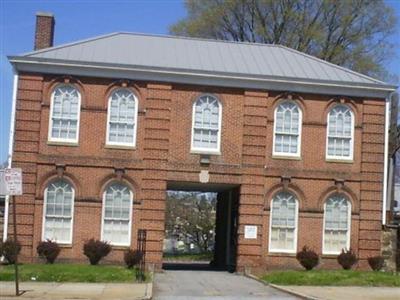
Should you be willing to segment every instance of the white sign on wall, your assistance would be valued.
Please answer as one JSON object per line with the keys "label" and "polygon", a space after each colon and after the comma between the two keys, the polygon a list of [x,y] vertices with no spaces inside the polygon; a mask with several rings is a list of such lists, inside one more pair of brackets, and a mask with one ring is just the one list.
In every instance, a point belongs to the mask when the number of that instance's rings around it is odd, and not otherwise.
{"label": "white sign on wall", "polygon": [[244,228],[244,238],[247,239],[257,239],[257,226],[251,225],[245,225]]}
{"label": "white sign on wall", "polygon": [[22,195],[22,170],[19,168],[8,168],[4,169],[0,169],[0,195]]}

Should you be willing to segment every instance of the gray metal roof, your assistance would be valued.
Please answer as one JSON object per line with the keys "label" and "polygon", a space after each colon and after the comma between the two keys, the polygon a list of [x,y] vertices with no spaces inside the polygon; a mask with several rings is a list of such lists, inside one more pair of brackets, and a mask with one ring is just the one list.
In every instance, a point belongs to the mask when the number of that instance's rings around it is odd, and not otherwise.
{"label": "gray metal roof", "polygon": [[130,68],[140,68],[165,72],[180,72],[186,74],[197,74],[232,77],[242,77],[258,79],[291,80],[312,83],[334,83],[338,85],[345,84],[349,86],[378,87],[392,90],[396,88],[383,82],[350,70],[286,47],[278,45],[251,43],[245,43],[178,37],[149,35],[129,33],[115,33],[107,35],[28,53],[19,56],[9,57],[11,62],[15,64],[19,62],[31,62],[62,65],[99,66],[129,69]]}

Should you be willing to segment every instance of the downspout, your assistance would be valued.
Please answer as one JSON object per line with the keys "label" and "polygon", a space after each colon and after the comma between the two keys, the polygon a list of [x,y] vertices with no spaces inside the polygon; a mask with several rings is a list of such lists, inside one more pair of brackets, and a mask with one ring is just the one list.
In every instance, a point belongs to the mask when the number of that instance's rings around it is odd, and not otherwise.
{"label": "downspout", "polygon": [[386,209],[388,197],[388,177],[389,143],[389,137],[390,115],[390,107],[392,99],[392,97],[395,93],[396,92],[392,92],[390,93],[389,93],[385,100],[385,124],[384,147],[384,172],[383,181],[382,216],[382,225],[386,225]]}
{"label": "downspout", "polygon": [[[14,74],[13,88],[12,101],[11,115],[10,124],[9,141],[8,158],[7,165],[9,169],[12,165],[12,157],[14,145],[15,124],[16,106],[17,97],[18,81],[18,75],[14,68],[13,72]],[[3,232],[3,241],[5,241],[7,237],[8,233],[8,227],[9,205],[9,196],[6,196],[5,201],[4,225]]]}

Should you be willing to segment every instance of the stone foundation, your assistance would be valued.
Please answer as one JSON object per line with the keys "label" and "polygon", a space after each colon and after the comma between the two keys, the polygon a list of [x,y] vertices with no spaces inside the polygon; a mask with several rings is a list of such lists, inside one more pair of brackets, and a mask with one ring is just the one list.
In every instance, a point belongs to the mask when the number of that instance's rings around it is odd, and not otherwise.
{"label": "stone foundation", "polygon": [[398,268],[398,250],[399,252],[398,245],[398,239],[399,231],[397,225],[396,227],[385,227],[382,232],[382,247],[381,251],[382,255],[385,259],[383,270],[387,272],[395,272]]}

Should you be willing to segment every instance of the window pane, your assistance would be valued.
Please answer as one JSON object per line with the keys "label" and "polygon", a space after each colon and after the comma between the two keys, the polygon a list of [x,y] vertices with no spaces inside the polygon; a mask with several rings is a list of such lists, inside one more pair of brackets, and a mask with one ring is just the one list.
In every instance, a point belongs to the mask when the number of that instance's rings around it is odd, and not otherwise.
{"label": "window pane", "polygon": [[129,221],[107,220],[105,220],[104,223],[103,240],[113,242],[111,243],[118,244],[130,245],[129,236]]}
{"label": "window pane", "polygon": [[114,244],[121,244],[128,245],[130,244],[129,237],[129,224],[131,217],[131,197],[131,193],[128,187],[119,183],[114,183],[108,187],[105,193],[104,205],[105,205],[104,211],[103,240],[108,241]]}
{"label": "window pane", "polygon": [[60,180],[50,184],[46,190],[46,215],[50,216],[69,217],[71,216],[71,211],[73,203],[73,191],[71,185],[65,181]]}
{"label": "window pane", "polygon": [[70,218],[64,218],[46,217],[45,222],[44,240],[45,239],[49,239],[54,240],[58,242],[69,242],[70,240],[71,227],[72,223],[72,219]]}
{"label": "window pane", "polygon": [[295,250],[296,247],[295,242],[296,218],[297,210],[297,203],[296,199],[292,193],[286,192],[280,192],[274,197],[272,202],[271,217],[271,242],[270,249],[275,250]]}
{"label": "window pane", "polygon": [[52,138],[67,140],[76,140],[77,136],[77,132],[79,109],[79,102],[80,96],[78,91],[74,87],[67,85],[61,85],[54,90],[52,102],[52,107],[51,118],[52,122],[51,135]]}
{"label": "window pane", "polygon": [[294,250],[295,234],[295,229],[289,228],[272,228],[271,242],[270,249],[281,250]]}
{"label": "window pane", "polygon": [[126,89],[119,89],[114,91],[110,98],[109,107],[108,139],[108,142],[125,144],[134,145],[135,128],[136,118],[136,98],[130,90]]}
{"label": "window pane", "polygon": [[325,204],[325,214],[324,218],[325,222],[324,243],[324,252],[340,252],[342,249],[347,247],[347,237],[349,228],[348,217],[349,219],[350,208],[349,203],[345,196],[337,194],[328,198]]}
{"label": "window pane", "polygon": [[218,131],[216,130],[212,130],[194,129],[193,139],[193,145],[196,147],[203,148],[216,149],[217,147],[218,135]]}
{"label": "window pane", "polygon": [[46,190],[45,199],[46,204],[45,209],[45,216],[44,214],[45,221],[44,238],[58,241],[59,242],[70,242],[71,236],[72,217],[73,197],[73,190],[71,185],[67,182],[62,180],[60,180],[50,183]]}
{"label": "window pane", "polygon": [[353,122],[352,112],[347,106],[343,105],[338,105],[333,108],[329,113],[328,118],[328,127],[327,131],[328,135],[328,139],[327,152],[329,156],[340,157],[346,158],[351,157],[352,138]]}
{"label": "window pane", "polygon": [[194,120],[193,137],[192,135],[193,142],[193,146],[197,148],[218,149],[218,139],[220,127],[219,121],[220,107],[219,101],[215,97],[208,95],[202,95],[196,102],[194,106]]}
{"label": "window pane", "polygon": [[274,152],[278,153],[293,154],[298,153],[299,147],[298,142],[300,130],[300,110],[297,105],[293,102],[288,101],[282,103],[276,108],[275,115],[275,143]]}

